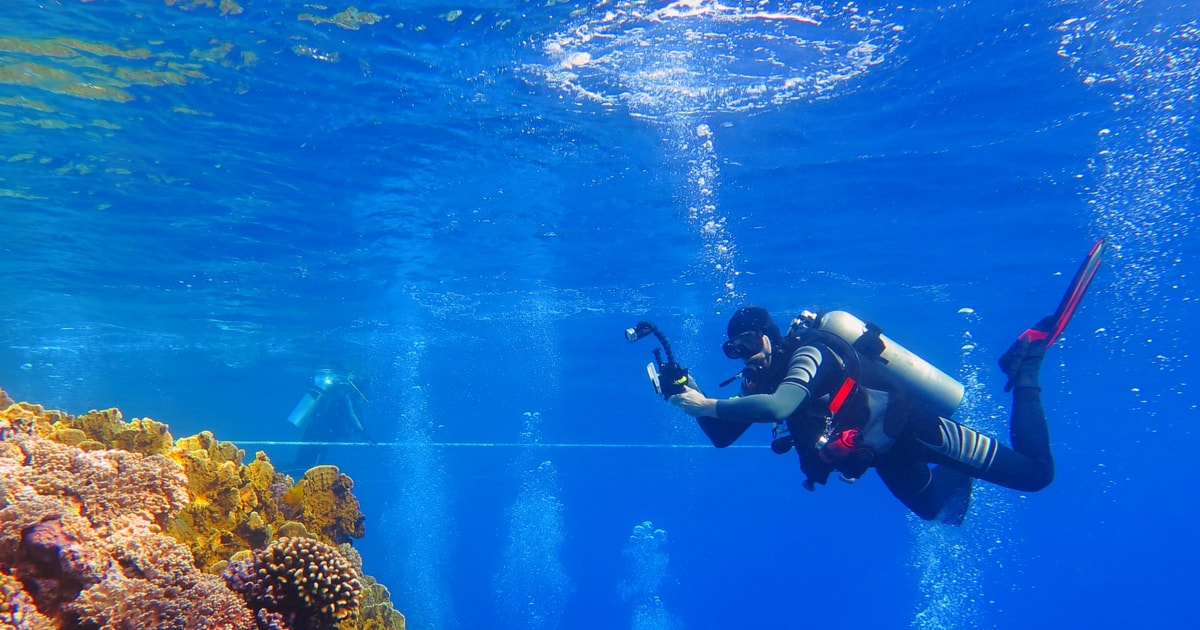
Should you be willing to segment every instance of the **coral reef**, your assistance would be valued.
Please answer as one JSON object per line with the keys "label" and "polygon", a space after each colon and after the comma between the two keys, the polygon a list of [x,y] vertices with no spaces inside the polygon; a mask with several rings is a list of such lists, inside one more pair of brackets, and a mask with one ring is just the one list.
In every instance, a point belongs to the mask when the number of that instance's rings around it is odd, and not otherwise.
{"label": "coral reef", "polygon": [[166,424],[147,418],[125,422],[119,409],[109,409],[76,416],[21,402],[3,413],[13,427],[26,427],[35,434],[86,450],[118,449],[147,454],[164,455],[184,466],[190,503],[165,527],[173,537],[189,546],[199,567],[219,574],[219,565],[239,551],[260,548],[279,536],[279,531],[293,519],[319,540],[336,544],[363,537],[365,519],[351,490],[354,482],[332,465],[313,468],[298,482],[276,471],[265,454],[259,451],[252,462],[242,465],[246,453],[230,442],[220,442],[208,431],[173,441]]}
{"label": "coral reef", "polygon": [[[259,609],[256,615],[219,576],[245,564],[281,538],[300,538],[336,550],[361,582],[361,605],[338,607],[335,620],[340,630],[404,628],[404,617],[390,604],[388,590],[361,572],[361,559],[347,542],[364,535],[363,520],[350,478],[331,466],[313,468],[298,482],[276,471],[262,451],[244,465],[245,453],[230,442],[219,442],[209,431],[174,441],[165,424],[146,418],[125,422],[116,408],[76,416],[27,403],[16,403],[0,388],[0,488],[6,498],[0,500],[0,628],[48,628],[270,628],[298,630],[307,626],[290,626],[288,613]],[[39,472],[15,473],[19,467]]]}
{"label": "coral reef", "polygon": [[293,630],[330,630],[339,622],[356,613],[361,601],[362,589],[359,572],[338,549],[314,539],[302,537],[284,537],[255,552],[249,560],[231,562],[223,574],[230,589],[241,594],[250,606],[258,612],[260,630],[272,630],[280,620]]}
{"label": "coral reef", "polygon": [[49,630],[56,627],[49,619],[37,611],[32,599],[25,591],[22,584],[10,576],[0,573],[0,629],[15,628],[33,630]]}
{"label": "coral reef", "polygon": [[26,433],[15,433],[0,444],[0,485],[5,493],[0,513],[0,558],[10,619],[23,618],[15,627],[64,628],[125,628],[249,630],[255,627],[249,607],[211,575],[197,570],[186,547],[161,533],[162,525],[187,502],[186,484],[178,465],[161,456],[109,450],[89,452]]}

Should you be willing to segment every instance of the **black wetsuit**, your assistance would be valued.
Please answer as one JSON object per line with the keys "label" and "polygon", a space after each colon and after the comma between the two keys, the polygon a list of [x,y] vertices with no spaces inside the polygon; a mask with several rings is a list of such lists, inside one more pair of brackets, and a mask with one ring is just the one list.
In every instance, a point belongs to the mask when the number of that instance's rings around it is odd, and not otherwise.
{"label": "black wetsuit", "polygon": [[[874,453],[871,464],[893,494],[922,519],[931,520],[940,515],[945,522],[961,523],[969,498],[971,477],[1021,491],[1038,491],[1053,480],[1053,464],[1047,427],[1036,378],[1016,385],[1010,426],[1012,447],[937,414],[918,402],[893,391],[885,415],[887,436],[895,441],[885,450]],[[744,381],[742,397],[717,401],[717,418],[701,417],[697,422],[716,447],[725,447],[737,440],[753,422],[786,421],[807,480],[806,487],[825,482],[839,464],[820,456],[816,440],[825,432],[830,397],[845,380],[846,363],[830,346],[814,341],[788,352],[786,347],[775,357],[788,356],[788,362],[772,361],[772,367]]]}
{"label": "black wetsuit", "polygon": [[367,441],[374,441],[364,427],[358,402],[363,399],[354,386],[345,382],[333,384],[321,397],[312,413],[312,417],[304,427],[303,444],[297,451],[295,458],[291,463],[280,467],[281,471],[296,475],[300,475],[309,468],[327,463],[329,443],[345,439],[349,436]]}

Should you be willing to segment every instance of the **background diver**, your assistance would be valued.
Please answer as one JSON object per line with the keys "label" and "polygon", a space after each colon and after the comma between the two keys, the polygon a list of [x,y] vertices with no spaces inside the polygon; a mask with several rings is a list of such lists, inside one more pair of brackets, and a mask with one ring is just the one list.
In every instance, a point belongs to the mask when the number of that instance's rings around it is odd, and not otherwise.
{"label": "background diver", "polygon": [[784,335],[764,308],[751,305],[738,310],[729,321],[723,350],[727,357],[743,361],[741,396],[719,400],[706,396],[674,360],[664,337],[647,321],[626,332],[631,341],[654,333],[668,353],[665,363],[656,349],[657,364],[647,366],[654,384],[664,398],[694,417],[714,446],[725,447],[737,440],[754,422],[774,423],[772,450],[780,454],[796,450],[808,491],[836,472],[851,482],[873,467],[894,496],[921,518],[961,525],[967,511],[973,477],[1021,491],[1038,492],[1053,480],[1054,468],[1038,376],[1046,349],[1053,344],[1075,311],[1100,262],[1103,239],[1092,248],[1055,313],[1024,332],[1000,358],[1000,368],[1009,378],[1004,390],[1014,392],[1010,426],[1012,446],[947,418],[961,402],[963,386],[881,334],[880,329],[841,311],[819,314],[804,311]]}
{"label": "background diver", "polygon": [[284,471],[302,473],[307,469],[324,463],[330,442],[343,439],[348,435],[369,442],[374,441],[362,422],[362,405],[370,402],[356,383],[353,374],[336,372],[330,369],[321,369],[315,373],[308,389],[287,418],[290,423],[303,430],[303,442],[308,443],[300,447],[293,462]]}

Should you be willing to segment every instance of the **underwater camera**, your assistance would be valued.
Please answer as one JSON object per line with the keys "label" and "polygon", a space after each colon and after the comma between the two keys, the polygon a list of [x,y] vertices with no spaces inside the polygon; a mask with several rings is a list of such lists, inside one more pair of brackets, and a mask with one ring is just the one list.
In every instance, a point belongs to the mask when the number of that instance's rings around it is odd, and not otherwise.
{"label": "underwater camera", "polygon": [[[683,392],[688,379],[688,370],[681,367],[675,360],[669,342],[652,322],[643,321],[637,323],[635,327],[626,329],[625,334],[627,341],[632,343],[653,334],[662,347],[653,349],[654,361],[649,362],[646,367],[648,377],[657,394],[668,400],[672,396]],[[665,353],[666,360],[662,359]]]}

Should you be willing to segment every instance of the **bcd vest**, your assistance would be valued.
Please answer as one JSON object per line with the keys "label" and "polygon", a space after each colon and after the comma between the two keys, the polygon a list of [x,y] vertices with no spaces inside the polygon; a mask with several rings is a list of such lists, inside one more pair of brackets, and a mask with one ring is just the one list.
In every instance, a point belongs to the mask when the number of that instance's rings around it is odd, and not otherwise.
{"label": "bcd vest", "polygon": [[859,477],[890,449],[906,424],[914,401],[895,388],[864,375],[863,362],[873,360],[870,339],[859,349],[832,333],[816,329],[805,331],[789,341],[788,347],[813,346],[823,354],[819,371],[834,370],[818,376],[816,389],[794,413],[775,427],[772,451],[782,454],[794,447],[799,455],[802,472],[806,474],[805,487],[811,490],[816,483],[825,484],[833,471],[838,471],[844,480],[853,481]]}

